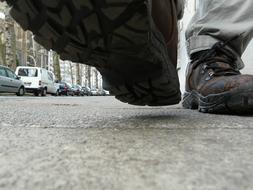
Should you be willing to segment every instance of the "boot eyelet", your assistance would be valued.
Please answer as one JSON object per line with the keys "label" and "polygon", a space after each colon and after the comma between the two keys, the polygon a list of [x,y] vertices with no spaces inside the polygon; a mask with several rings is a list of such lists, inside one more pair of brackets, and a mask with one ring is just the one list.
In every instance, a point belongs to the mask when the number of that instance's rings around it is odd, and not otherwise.
{"label": "boot eyelet", "polygon": [[202,67],[201,74],[205,74],[207,66],[208,65],[203,65]]}
{"label": "boot eyelet", "polygon": [[204,79],[207,81],[208,81],[212,78],[209,76]]}
{"label": "boot eyelet", "polygon": [[212,77],[214,74],[214,72],[209,72],[209,76]]}
{"label": "boot eyelet", "polygon": [[210,72],[207,74],[209,74],[208,78],[207,76],[205,80],[207,81],[212,79],[214,74],[214,72]]}

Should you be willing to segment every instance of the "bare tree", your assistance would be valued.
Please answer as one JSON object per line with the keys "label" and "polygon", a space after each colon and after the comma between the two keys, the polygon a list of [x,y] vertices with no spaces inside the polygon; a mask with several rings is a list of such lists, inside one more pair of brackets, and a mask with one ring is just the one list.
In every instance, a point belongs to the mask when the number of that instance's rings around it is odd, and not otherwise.
{"label": "bare tree", "polygon": [[84,80],[85,86],[86,86],[90,88],[91,88],[91,67],[87,65],[85,65],[84,68],[84,74],[85,82]]}
{"label": "bare tree", "polygon": [[80,64],[78,63],[76,63],[76,84],[81,85],[82,82],[81,77],[80,68]]}
{"label": "bare tree", "polygon": [[99,84],[98,79],[98,73],[97,69],[94,69],[95,79],[95,86],[97,90],[99,87],[98,82]]}
{"label": "bare tree", "polygon": [[[5,37],[6,23],[5,19],[0,19],[0,60],[3,65],[6,65],[6,54],[5,41]],[[6,4],[5,4],[1,2],[0,3],[0,11],[5,12],[6,12]]]}
{"label": "bare tree", "polygon": [[11,17],[9,13],[9,10],[7,10],[5,14],[6,14],[5,19],[5,37],[6,41],[5,45],[6,51],[6,65],[11,68],[14,69],[15,69],[17,65],[16,54],[16,36],[14,27],[15,23],[13,19]]}
{"label": "bare tree", "polygon": [[74,75],[73,66],[71,62],[69,62],[69,66],[71,79],[71,82],[73,85],[74,81]]}
{"label": "bare tree", "polygon": [[91,67],[89,66],[87,66],[87,75],[88,87],[91,88]]}
{"label": "bare tree", "polygon": [[4,36],[3,30],[1,30],[0,33],[0,59],[1,63],[5,65],[6,60],[5,59],[5,45],[3,40],[3,36]]}
{"label": "bare tree", "polygon": [[54,73],[55,75],[57,80],[61,81],[62,80],[61,75],[60,63],[60,59],[59,55],[55,52],[53,52],[53,61]]}
{"label": "bare tree", "polygon": [[27,32],[22,30],[22,42],[21,57],[22,57],[21,64],[23,65],[27,65]]}

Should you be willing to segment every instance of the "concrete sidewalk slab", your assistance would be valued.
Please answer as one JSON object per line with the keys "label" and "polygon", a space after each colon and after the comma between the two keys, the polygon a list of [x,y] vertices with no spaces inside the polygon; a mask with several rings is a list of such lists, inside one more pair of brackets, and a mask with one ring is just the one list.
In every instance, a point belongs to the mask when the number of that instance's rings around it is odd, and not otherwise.
{"label": "concrete sidewalk slab", "polygon": [[36,98],[19,98],[5,97],[0,99],[0,189],[18,189],[22,190],[37,189],[47,190],[52,189],[108,189],[112,190],[120,189],[185,190],[253,190],[252,178],[253,174],[253,117],[246,117],[202,114],[195,111],[182,109],[180,105],[168,107],[151,108],[130,106],[119,102],[110,97],[100,97],[68,98],[58,97]]}

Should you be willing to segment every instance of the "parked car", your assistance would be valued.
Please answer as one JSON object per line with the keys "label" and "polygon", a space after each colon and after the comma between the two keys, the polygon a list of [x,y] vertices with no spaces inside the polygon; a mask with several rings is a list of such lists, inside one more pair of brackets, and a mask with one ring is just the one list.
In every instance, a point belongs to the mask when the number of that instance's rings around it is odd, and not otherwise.
{"label": "parked car", "polygon": [[92,89],[91,90],[91,95],[94,96],[98,96],[99,94],[98,89],[94,88]]}
{"label": "parked car", "polygon": [[71,87],[73,91],[74,95],[75,95],[79,96],[80,94],[79,89],[74,85],[71,86]]}
{"label": "parked car", "polygon": [[84,87],[86,86],[82,87],[82,89],[84,93],[84,95],[91,96],[92,95],[91,90],[89,87]]}
{"label": "parked car", "polygon": [[40,95],[42,96],[46,96],[46,94],[57,94],[57,90],[54,83],[54,74],[51,72],[43,68],[35,67],[26,67],[20,66],[22,67],[17,67],[16,71],[16,75],[18,75],[24,83],[25,87],[27,92],[31,92],[32,93],[36,96]]}
{"label": "parked car", "polygon": [[81,86],[79,85],[74,85],[72,86],[74,93],[74,95],[80,96],[84,96],[84,92]]}
{"label": "parked car", "polygon": [[102,89],[98,91],[98,95],[103,96],[109,96],[110,95],[109,91],[107,91],[103,89]]}
{"label": "parked car", "polygon": [[85,94],[84,90],[83,89],[80,85],[76,85],[78,88],[80,92],[80,96],[84,96]]}
{"label": "parked car", "polygon": [[25,88],[24,84],[16,74],[9,68],[4,66],[0,66],[0,92],[9,93],[16,93],[17,96],[23,96],[25,93]]}
{"label": "parked car", "polygon": [[65,82],[60,82],[59,85],[59,95],[72,96],[74,96],[74,91],[73,93],[72,85],[69,84]]}
{"label": "parked car", "polygon": [[56,89],[56,92],[55,96],[59,96],[60,94],[60,83],[57,81],[55,81],[54,85]]}
{"label": "parked car", "polygon": [[108,91],[103,89],[105,96],[110,96],[110,92]]}

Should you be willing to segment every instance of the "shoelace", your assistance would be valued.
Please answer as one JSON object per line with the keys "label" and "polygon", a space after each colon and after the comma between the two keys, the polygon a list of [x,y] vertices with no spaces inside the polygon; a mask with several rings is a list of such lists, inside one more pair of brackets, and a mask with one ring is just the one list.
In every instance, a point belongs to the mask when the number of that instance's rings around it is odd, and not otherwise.
{"label": "shoelace", "polygon": [[[226,45],[240,36],[240,35],[228,40],[225,42],[218,42],[214,44],[210,50],[206,50],[196,62],[194,63],[195,65],[193,69],[196,69],[200,64],[204,63],[203,68],[203,72],[204,72],[211,69],[214,72],[209,72],[210,77],[215,76],[233,75],[237,75],[241,73],[236,69],[236,67],[235,62],[237,58],[236,57],[233,53],[225,48]],[[226,68],[219,66],[218,62],[224,63],[228,65],[230,66]]]}

